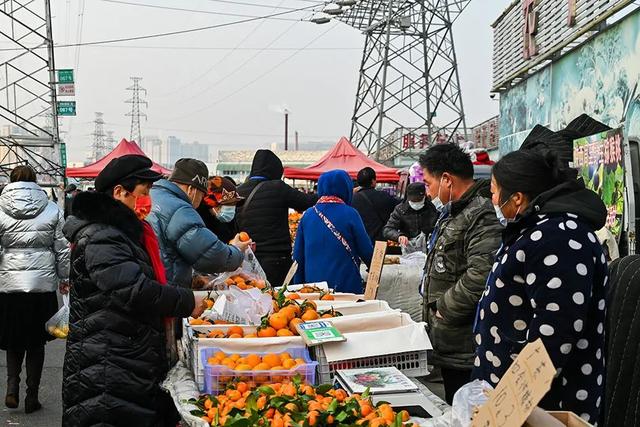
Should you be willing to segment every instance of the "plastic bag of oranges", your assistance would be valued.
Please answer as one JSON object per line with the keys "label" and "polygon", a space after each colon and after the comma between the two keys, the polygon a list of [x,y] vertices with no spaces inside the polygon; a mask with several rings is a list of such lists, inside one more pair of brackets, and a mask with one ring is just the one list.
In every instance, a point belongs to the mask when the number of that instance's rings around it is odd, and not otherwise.
{"label": "plastic bag of oranges", "polygon": [[266,275],[264,271],[251,248],[246,248],[243,264],[235,271],[221,274],[212,281],[213,288],[217,290],[224,290],[234,286],[242,290],[246,290],[256,288],[262,291],[271,287],[266,278]]}
{"label": "plastic bag of oranges", "polygon": [[62,339],[66,339],[69,332],[69,295],[63,295],[63,306],[46,322],[45,327],[49,334],[57,338]]}

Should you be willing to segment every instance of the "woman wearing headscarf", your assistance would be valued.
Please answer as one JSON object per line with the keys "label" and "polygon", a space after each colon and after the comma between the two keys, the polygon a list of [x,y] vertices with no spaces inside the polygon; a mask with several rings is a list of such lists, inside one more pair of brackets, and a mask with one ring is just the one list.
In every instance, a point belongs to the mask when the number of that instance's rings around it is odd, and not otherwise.
{"label": "woman wearing headscarf", "polygon": [[315,206],[306,210],[300,221],[295,239],[293,258],[299,265],[294,279],[294,283],[306,283],[326,281],[331,289],[341,292],[355,293],[359,294],[363,292],[362,280],[360,274],[360,261],[370,266],[373,248],[359,213],[351,206],[353,194],[353,183],[348,174],[341,169],[322,173],[318,182],[318,194],[320,198]]}
{"label": "woman wearing headscarf", "polygon": [[171,321],[173,317],[199,316],[204,309],[200,298],[196,298],[191,290],[174,286],[165,286],[166,276],[156,236],[148,223],[140,220],[149,209],[146,199],[151,185],[162,176],[150,169],[153,163],[145,156],[127,155],[112,160],[96,178],[96,192],[80,193],[73,201],[73,212],[63,229],[72,246],[71,259],[70,327],[63,371],[63,426],[175,426],[179,418],[169,395],[161,389],[159,383],[166,375],[171,363]]}
{"label": "woman wearing headscarf", "polygon": [[197,210],[206,227],[214,233],[222,242],[228,242],[234,239],[239,232],[236,216],[236,207],[245,199],[237,193],[235,184],[228,177],[214,176],[209,179],[208,186],[208,192]]}
{"label": "woman wearing headscarf", "polygon": [[571,179],[561,170],[555,157],[528,151],[516,151],[505,156],[493,166],[491,187],[493,203],[498,217],[505,226],[503,240],[476,315],[475,338],[477,346],[475,365],[472,377],[485,380],[495,386],[521,350],[529,343],[541,339],[557,372],[551,388],[539,405],[545,409],[572,411],[591,423],[596,423],[603,403],[605,364],[605,345],[604,328],[606,304],[607,261],[594,232],[605,225],[606,208],[597,194],[585,188],[582,182]]}
{"label": "woman wearing headscarf", "polygon": [[26,354],[26,386],[25,413],[31,413],[41,408],[38,392],[44,361],[46,342],[54,338],[46,332],[45,324],[58,310],[56,288],[66,293],[69,270],[69,250],[68,243],[62,232],[64,221],[63,213],[55,203],[49,200],[45,191],[37,184],[35,171],[30,166],[17,166],[10,174],[10,183],[4,189],[0,198],[0,348],[6,351],[7,365],[7,389],[5,404],[8,408],[17,408],[19,404],[19,388],[21,368]]}

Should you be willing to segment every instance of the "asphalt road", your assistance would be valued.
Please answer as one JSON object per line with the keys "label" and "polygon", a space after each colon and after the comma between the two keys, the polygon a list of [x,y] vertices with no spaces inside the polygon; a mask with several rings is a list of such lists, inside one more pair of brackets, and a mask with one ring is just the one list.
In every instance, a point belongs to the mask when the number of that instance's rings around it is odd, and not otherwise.
{"label": "asphalt road", "polygon": [[16,409],[9,409],[4,406],[4,399],[6,392],[6,353],[0,350],[0,427],[9,426],[52,427],[61,425],[62,407],[61,389],[62,385],[62,370],[66,340],[56,340],[47,344],[45,362],[39,394],[39,399],[43,406],[41,410],[28,415],[24,413],[24,402],[26,387],[25,381],[26,373],[24,365],[21,373],[20,406]]}

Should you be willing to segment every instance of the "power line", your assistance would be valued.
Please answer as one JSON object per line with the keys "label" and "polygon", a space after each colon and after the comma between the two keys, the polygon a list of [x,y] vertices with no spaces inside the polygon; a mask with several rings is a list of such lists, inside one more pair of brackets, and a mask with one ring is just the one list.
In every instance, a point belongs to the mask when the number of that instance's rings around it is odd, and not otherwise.
{"label": "power line", "polygon": [[[257,51],[251,56],[231,71],[224,76],[214,82],[203,89],[199,90],[196,94],[182,101],[181,104],[183,104],[188,101],[203,95],[219,85],[230,77],[236,75],[236,73],[242,69],[262,53],[262,51]],[[266,46],[269,47],[285,36],[288,32],[292,30],[297,23],[296,21],[281,33]]]}
{"label": "power line", "polygon": [[[229,4],[244,6],[254,7],[258,7],[276,9],[287,9],[289,8],[279,6],[275,6],[264,4],[258,4],[238,1],[228,0],[206,0],[210,2]],[[326,3],[322,1],[306,0],[296,0],[299,1],[309,3],[313,3],[317,5],[321,5]]]}
{"label": "power line", "polygon": [[[182,30],[178,30],[174,31],[122,38],[101,40],[88,42],[80,42],[68,44],[62,44],[54,46],[57,48],[62,48],[86,46],[92,46],[109,44],[166,37],[204,31],[214,29],[223,28],[270,18],[300,11],[310,10],[317,6],[305,6],[307,7],[299,8],[294,10],[275,13],[267,15],[253,17],[224,23],[205,26]],[[0,51],[4,51],[17,50],[14,48],[7,49],[0,49]]]}
{"label": "power line", "polygon": [[[133,49],[154,50],[200,51],[273,51],[277,52],[292,51],[298,50],[298,47],[217,47],[191,46],[153,46],[131,45],[93,45],[85,47],[91,48]],[[305,49],[308,51],[350,51],[356,50],[361,51],[362,47],[347,47],[337,46],[335,47],[312,47]],[[55,45],[54,48],[69,48],[75,46]],[[36,48],[32,50],[41,49],[47,49],[43,46]],[[2,51],[15,50],[15,48],[9,49],[0,49]]]}
{"label": "power line", "polygon": [[[229,57],[246,41],[262,27],[266,20],[262,20],[254,27],[252,31],[248,32],[245,37],[236,44],[235,48],[230,50],[221,58],[209,67],[202,73],[195,78],[173,90],[169,92],[159,95],[159,97],[164,97],[172,95],[191,85],[196,82],[209,75],[210,72],[214,70],[217,66],[225,61]],[[279,7],[286,0],[280,0]]]}
{"label": "power line", "polygon": [[[251,15],[231,13],[215,11],[209,11],[197,9],[191,9],[167,6],[138,3],[121,0],[98,0],[103,2],[110,3],[134,6],[158,9],[163,10],[178,11],[194,13],[209,14],[223,16],[251,18],[255,18],[255,15]],[[269,19],[289,21],[295,21],[295,19],[274,17]],[[298,11],[296,8],[284,8],[283,9],[291,12]]]}
{"label": "power line", "polygon": [[230,22],[199,27],[181,30],[137,36],[88,42],[60,45],[55,47],[65,47],[86,46],[107,44],[132,41],[150,39],[191,33],[232,26],[264,19],[268,19],[273,17],[287,14],[298,11],[310,10],[317,6],[308,6],[290,11],[281,12],[234,21]]}
{"label": "power line", "polygon": [[304,46],[300,48],[284,59],[266,71],[236,90],[224,97],[216,101],[201,108],[184,115],[165,119],[165,121],[173,121],[183,119],[206,110],[219,104],[225,101],[240,92],[244,90],[261,79],[265,77],[290,60],[300,52],[304,50],[309,46],[314,43],[336,27],[340,23],[336,21],[336,23],[310,41]]}

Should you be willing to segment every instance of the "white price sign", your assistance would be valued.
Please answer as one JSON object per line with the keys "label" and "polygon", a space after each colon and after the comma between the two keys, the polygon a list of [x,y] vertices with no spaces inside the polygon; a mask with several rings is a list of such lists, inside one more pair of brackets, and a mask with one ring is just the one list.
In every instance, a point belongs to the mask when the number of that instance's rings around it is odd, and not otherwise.
{"label": "white price sign", "polygon": [[67,83],[63,84],[58,84],[58,96],[75,96],[75,84],[73,83]]}

